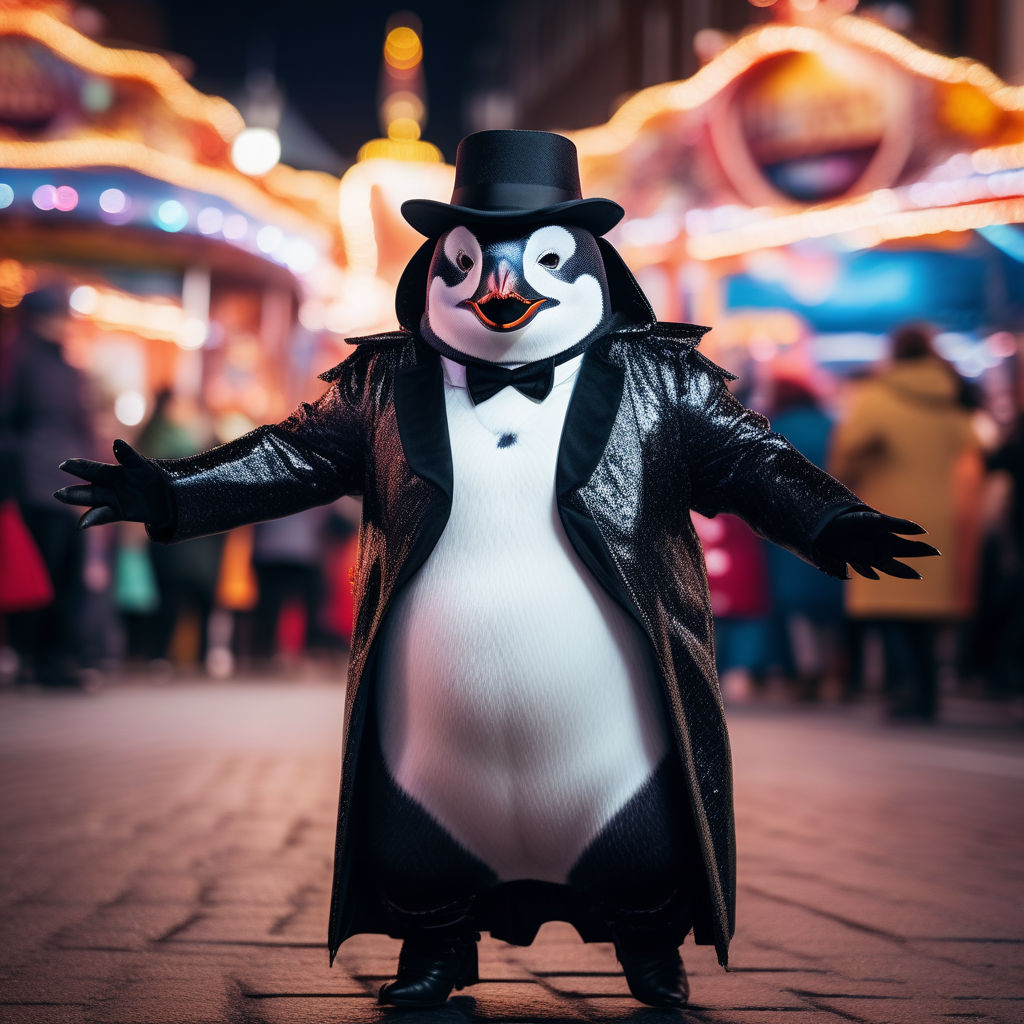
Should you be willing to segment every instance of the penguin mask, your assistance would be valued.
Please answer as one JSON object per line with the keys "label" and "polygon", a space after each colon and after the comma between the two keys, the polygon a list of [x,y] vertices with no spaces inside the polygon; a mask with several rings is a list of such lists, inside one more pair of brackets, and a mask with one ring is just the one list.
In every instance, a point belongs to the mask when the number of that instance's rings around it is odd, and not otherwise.
{"label": "penguin mask", "polygon": [[612,315],[604,262],[595,236],[583,227],[548,224],[528,230],[470,228],[461,224],[447,231],[437,241],[428,274],[426,304],[422,322],[423,333],[440,341],[439,346],[477,360],[505,364],[522,364],[572,351],[581,352],[589,341],[603,332]]}

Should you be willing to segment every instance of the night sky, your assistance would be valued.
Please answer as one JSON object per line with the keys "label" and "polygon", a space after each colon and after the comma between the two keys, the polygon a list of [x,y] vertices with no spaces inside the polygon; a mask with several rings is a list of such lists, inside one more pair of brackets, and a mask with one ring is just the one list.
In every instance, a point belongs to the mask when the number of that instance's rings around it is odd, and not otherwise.
{"label": "night sky", "polygon": [[450,161],[463,131],[464,98],[478,82],[479,52],[491,19],[487,5],[420,0],[415,4],[363,2],[306,3],[301,0],[161,0],[93,0],[109,21],[104,36],[132,43],[166,48],[189,58],[196,68],[191,82],[204,91],[235,95],[253,61],[271,64],[288,99],[328,144],[349,160],[364,141],[381,135],[375,108],[385,23],[395,11],[412,10],[423,22],[428,115],[424,138],[438,145]]}

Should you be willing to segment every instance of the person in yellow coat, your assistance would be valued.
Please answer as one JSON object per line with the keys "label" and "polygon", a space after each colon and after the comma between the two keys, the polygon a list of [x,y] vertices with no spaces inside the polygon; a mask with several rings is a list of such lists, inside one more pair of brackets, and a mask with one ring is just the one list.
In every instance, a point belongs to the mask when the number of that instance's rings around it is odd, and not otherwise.
{"label": "person in yellow coat", "polygon": [[962,621],[972,610],[977,549],[978,507],[983,470],[981,446],[972,424],[972,411],[962,381],[951,366],[935,352],[929,327],[909,324],[892,336],[891,361],[858,386],[834,435],[829,470],[873,507],[895,507],[927,529],[930,541],[946,556],[931,563],[923,580],[885,578],[873,581],[857,575],[846,585],[846,614],[879,631],[884,648],[886,689],[894,716],[934,719],[938,711],[936,642],[941,624]]}

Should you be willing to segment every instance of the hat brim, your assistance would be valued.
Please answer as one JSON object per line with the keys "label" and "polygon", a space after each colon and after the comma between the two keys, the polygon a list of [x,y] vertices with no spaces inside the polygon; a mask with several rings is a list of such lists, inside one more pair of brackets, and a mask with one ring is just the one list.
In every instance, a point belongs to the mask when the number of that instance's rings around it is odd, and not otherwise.
{"label": "hat brim", "polygon": [[458,206],[425,199],[408,200],[401,205],[401,212],[406,221],[419,232],[429,238],[436,238],[455,226],[515,228],[551,223],[583,227],[597,236],[603,235],[618,223],[624,215],[624,209],[613,201],[602,198],[589,198],[572,200],[533,210],[510,209],[504,210],[487,210]]}

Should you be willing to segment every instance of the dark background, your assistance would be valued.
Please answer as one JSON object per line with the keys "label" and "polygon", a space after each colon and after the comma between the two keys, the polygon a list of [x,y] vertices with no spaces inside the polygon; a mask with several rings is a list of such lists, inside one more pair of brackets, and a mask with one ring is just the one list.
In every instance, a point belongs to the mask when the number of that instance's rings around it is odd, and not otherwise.
{"label": "dark background", "polygon": [[[382,134],[377,119],[376,100],[386,22],[392,14],[403,9],[402,3],[281,0],[94,0],[93,6],[107,19],[105,38],[174,52],[186,57],[195,65],[190,81],[202,91],[226,95],[234,101],[249,69],[270,67],[289,103],[297,107],[313,129],[348,162],[365,141]],[[428,110],[424,138],[439,145],[447,159],[452,159],[462,131],[464,98],[483,73],[476,55],[485,40],[491,18],[489,5],[419,0],[413,9],[422,21]]]}

